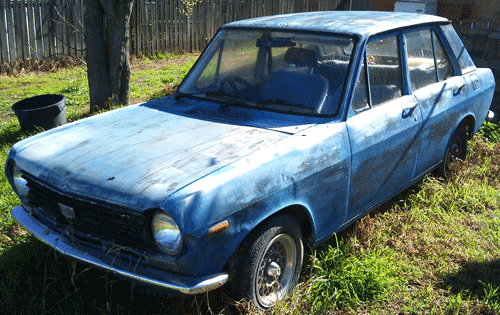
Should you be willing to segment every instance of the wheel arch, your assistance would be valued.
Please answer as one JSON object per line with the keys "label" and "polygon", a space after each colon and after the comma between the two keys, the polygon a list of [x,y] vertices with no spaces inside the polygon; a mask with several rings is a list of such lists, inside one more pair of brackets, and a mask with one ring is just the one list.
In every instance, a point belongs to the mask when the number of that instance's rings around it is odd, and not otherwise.
{"label": "wheel arch", "polygon": [[283,208],[273,213],[262,220],[256,225],[252,229],[243,239],[238,245],[224,266],[224,270],[232,271],[235,267],[234,264],[237,263],[237,259],[248,241],[254,237],[254,231],[258,230],[260,227],[273,218],[280,215],[286,214],[293,218],[298,223],[300,227],[304,243],[307,244],[306,248],[310,248],[314,244],[315,236],[313,221],[309,211],[305,206],[299,204],[295,204]]}
{"label": "wheel arch", "polygon": [[293,205],[282,209],[273,215],[277,215],[285,213],[289,215],[295,219],[300,226],[303,238],[305,242],[311,246],[314,244],[315,237],[313,221],[311,217],[310,212],[302,205]]}
{"label": "wheel arch", "polygon": [[455,130],[459,130],[461,128],[465,128],[468,140],[472,139],[473,135],[474,135],[476,126],[475,127],[476,122],[475,117],[471,114],[470,113],[464,117],[460,120],[460,122]]}

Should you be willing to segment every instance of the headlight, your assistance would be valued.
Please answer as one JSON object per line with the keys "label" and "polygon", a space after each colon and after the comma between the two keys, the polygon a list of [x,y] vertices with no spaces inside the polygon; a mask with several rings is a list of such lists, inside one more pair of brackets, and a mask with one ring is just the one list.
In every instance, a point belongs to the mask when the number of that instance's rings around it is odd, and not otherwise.
{"label": "headlight", "polygon": [[29,187],[27,186],[27,182],[23,177],[23,175],[19,167],[15,164],[14,164],[12,169],[13,181],[14,187],[19,197],[22,197],[27,198],[29,194]]}
{"label": "headlight", "polygon": [[159,212],[154,215],[151,226],[153,236],[159,249],[166,253],[170,255],[175,255],[179,253],[182,247],[182,236],[179,229],[177,225],[171,217],[167,214],[163,212]]}

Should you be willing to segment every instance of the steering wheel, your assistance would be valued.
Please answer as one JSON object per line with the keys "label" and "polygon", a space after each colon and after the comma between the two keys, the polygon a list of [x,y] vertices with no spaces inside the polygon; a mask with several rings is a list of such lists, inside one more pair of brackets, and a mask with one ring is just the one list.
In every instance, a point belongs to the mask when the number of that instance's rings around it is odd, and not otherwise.
{"label": "steering wheel", "polygon": [[246,88],[252,88],[253,86],[251,83],[246,80],[242,78],[233,76],[223,78],[220,82],[220,89],[223,89],[226,83],[229,85],[233,92],[239,91],[237,84],[243,85]]}

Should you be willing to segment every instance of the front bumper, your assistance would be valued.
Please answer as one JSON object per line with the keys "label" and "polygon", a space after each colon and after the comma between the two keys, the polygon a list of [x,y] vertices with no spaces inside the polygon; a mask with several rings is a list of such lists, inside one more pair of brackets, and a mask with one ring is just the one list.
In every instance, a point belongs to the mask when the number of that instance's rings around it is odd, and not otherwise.
{"label": "front bumper", "polygon": [[135,264],[82,245],[77,244],[55,231],[51,229],[32,216],[21,205],[14,208],[11,212],[16,221],[37,238],[52,247],[59,252],[74,259],[139,284],[150,286],[169,291],[176,294],[189,295],[198,294],[213,290],[220,287],[228,281],[228,274],[224,273],[219,273],[206,276],[198,276],[194,277],[181,275],[140,264]]}

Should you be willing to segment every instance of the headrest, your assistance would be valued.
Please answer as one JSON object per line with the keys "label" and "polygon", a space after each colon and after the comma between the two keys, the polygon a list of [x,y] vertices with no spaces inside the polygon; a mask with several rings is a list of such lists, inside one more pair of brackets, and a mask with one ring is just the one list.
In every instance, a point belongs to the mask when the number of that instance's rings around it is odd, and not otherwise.
{"label": "headrest", "polygon": [[286,52],[284,58],[285,62],[290,64],[294,64],[299,67],[303,67],[305,66],[309,67],[314,68],[318,65],[318,59],[317,55],[314,51],[307,49],[294,47],[290,47]]}

